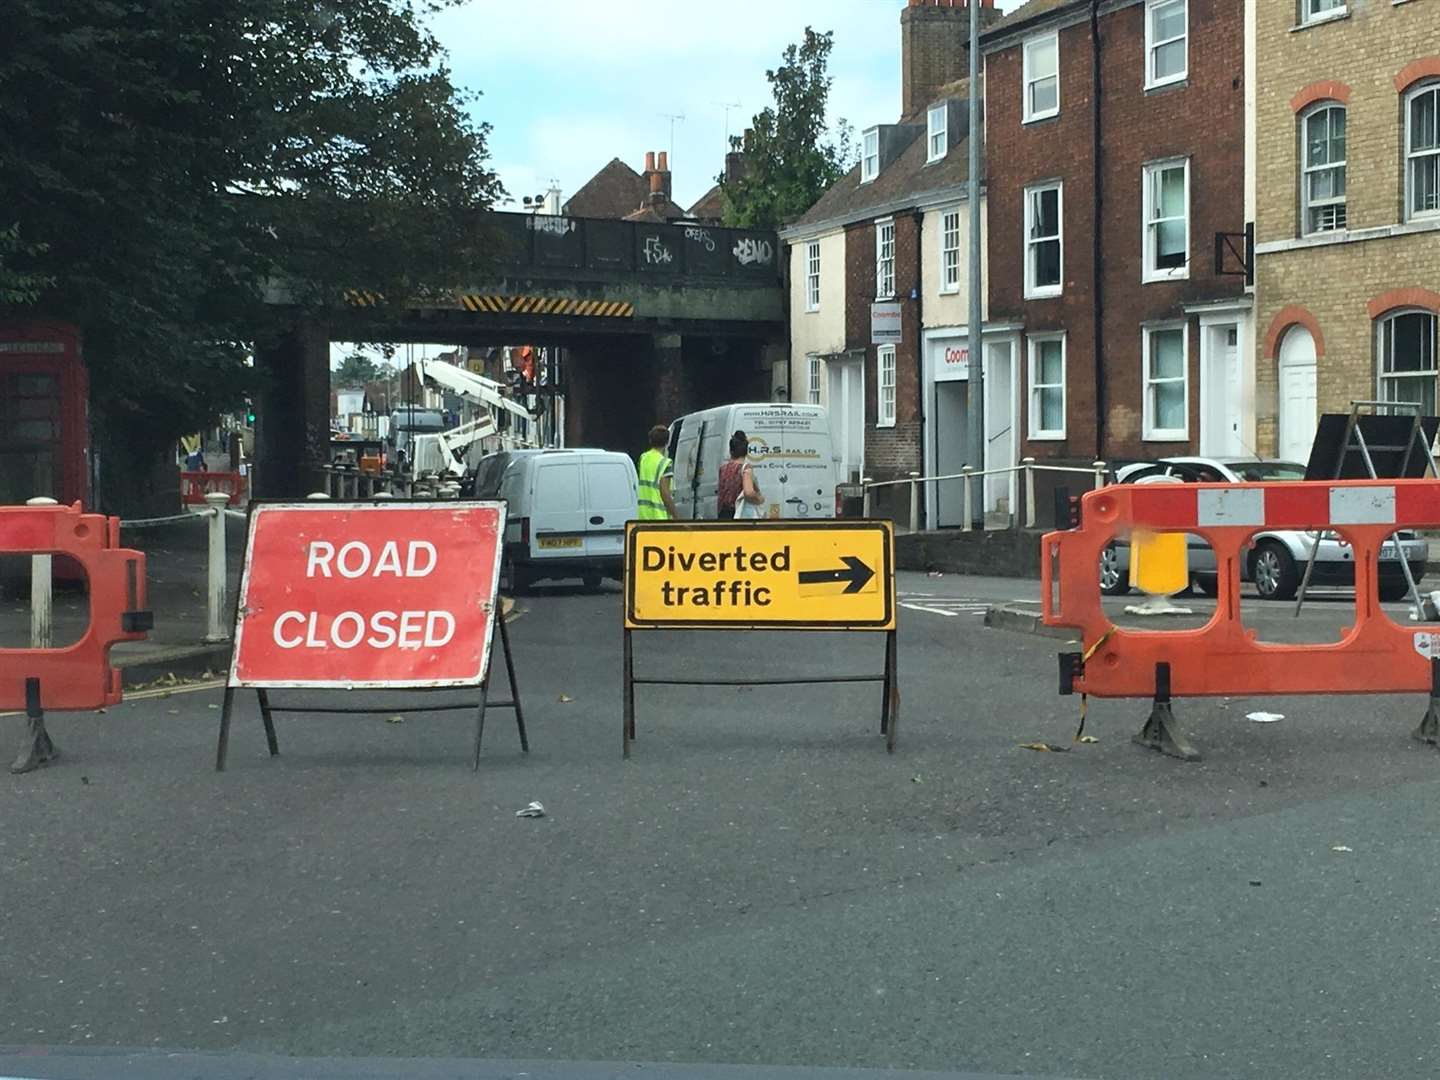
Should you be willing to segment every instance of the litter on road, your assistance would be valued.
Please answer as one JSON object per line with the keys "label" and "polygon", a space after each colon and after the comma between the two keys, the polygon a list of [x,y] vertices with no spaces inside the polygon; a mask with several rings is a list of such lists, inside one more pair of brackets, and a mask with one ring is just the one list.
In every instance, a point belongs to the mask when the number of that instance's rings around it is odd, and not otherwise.
{"label": "litter on road", "polygon": [[1280,721],[1284,719],[1284,715],[1270,712],[1258,711],[1245,714],[1246,718],[1251,721],[1259,723],[1271,723]]}
{"label": "litter on road", "polygon": [[527,806],[515,812],[515,817],[528,818],[537,818],[545,816],[546,812],[543,804],[538,801],[531,801]]}

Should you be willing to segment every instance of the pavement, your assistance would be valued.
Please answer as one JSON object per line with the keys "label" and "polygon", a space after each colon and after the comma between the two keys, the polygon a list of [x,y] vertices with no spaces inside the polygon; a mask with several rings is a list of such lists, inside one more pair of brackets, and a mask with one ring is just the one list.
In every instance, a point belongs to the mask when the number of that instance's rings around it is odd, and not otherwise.
{"label": "pavement", "polygon": [[[118,1047],[287,1056],[653,1063],[613,1073],[666,1072],[676,1063],[863,1068],[1114,1078],[1433,1076],[1440,1066],[1432,1015],[1440,953],[1440,754],[1408,738],[1424,701],[1382,697],[1177,701],[1175,713],[1206,758],[1190,765],[1133,746],[1146,703],[1092,701],[1087,729],[1101,741],[1050,754],[1020,748],[1033,740],[1070,746],[1079,702],[1055,695],[1055,640],[984,627],[992,602],[1033,598],[1034,582],[901,574],[899,748],[888,756],[878,731],[879,688],[640,687],[634,757],[620,758],[620,595],[543,588],[522,601],[512,633],[533,752],[522,756],[510,716],[491,713],[480,772],[470,771],[468,714],[407,714],[413,695],[353,693],[372,715],[281,714],[280,758],[268,757],[253,694],[239,694],[227,773],[212,771],[219,687],[141,692],[103,714],[51,717],[60,764],[0,783],[0,879],[5,882],[6,929],[0,948],[0,1046]],[[636,670],[732,677],[880,670],[878,634],[639,633]],[[42,1058],[0,1055],[4,1073],[41,1076]],[[334,705],[336,694],[295,693],[287,704]],[[0,745],[19,740],[20,718],[2,717]],[[514,817],[532,799],[545,804],[545,818]],[[1247,720],[1257,708],[1285,716],[1274,724]]]}

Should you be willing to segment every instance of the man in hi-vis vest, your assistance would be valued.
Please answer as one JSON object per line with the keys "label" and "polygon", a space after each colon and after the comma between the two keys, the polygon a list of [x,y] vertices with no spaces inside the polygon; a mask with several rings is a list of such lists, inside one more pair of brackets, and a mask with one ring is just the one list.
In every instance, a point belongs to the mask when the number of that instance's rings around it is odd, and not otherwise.
{"label": "man in hi-vis vest", "polygon": [[649,431],[650,448],[641,455],[638,466],[638,516],[640,520],[669,520],[677,517],[676,506],[672,495],[673,473],[673,461],[666,455],[669,433],[665,426],[657,425]]}

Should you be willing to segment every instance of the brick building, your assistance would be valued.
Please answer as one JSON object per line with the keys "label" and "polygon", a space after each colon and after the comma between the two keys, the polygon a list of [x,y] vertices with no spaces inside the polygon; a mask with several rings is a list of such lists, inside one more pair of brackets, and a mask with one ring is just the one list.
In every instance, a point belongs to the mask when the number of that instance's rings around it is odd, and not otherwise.
{"label": "brick building", "polygon": [[1255,11],[1256,72],[1256,249],[1259,340],[1256,347],[1258,436],[1260,451],[1306,461],[1319,412],[1346,412],[1352,400],[1419,401],[1427,414],[1436,412],[1437,320],[1440,316],[1440,11],[1438,0],[1302,0],[1296,4],[1260,0]]}
{"label": "brick building", "polygon": [[[900,479],[914,472],[954,472],[963,464],[965,363],[962,357],[968,301],[965,265],[968,242],[968,80],[958,77],[968,69],[968,8],[962,0],[912,0],[901,12],[902,108],[899,121],[862,130],[862,162],[780,235],[787,248],[790,289],[790,399],[827,405],[844,478]],[[925,509],[929,524],[959,524],[959,484],[938,492]],[[878,491],[877,511],[908,517],[908,491],[891,488]],[[986,26],[1000,18],[992,0],[980,0]],[[876,327],[898,328],[898,338],[876,344]]]}
{"label": "brick building", "polygon": [[[1001,349],[1007,323],[1017,374],[1015,390],[1025,452],[1041,459],[1118,460],[1186,453],[1246,454],[1255,443],[1251,301],[1243,275],[1218,274],[1214,254],[1217,233],[1243,234],[1246,222],[1245,0],[1030,0],[985,33],[989,318]],[[1294,7],[1288,0],[1261,0],[1261,7]]]}

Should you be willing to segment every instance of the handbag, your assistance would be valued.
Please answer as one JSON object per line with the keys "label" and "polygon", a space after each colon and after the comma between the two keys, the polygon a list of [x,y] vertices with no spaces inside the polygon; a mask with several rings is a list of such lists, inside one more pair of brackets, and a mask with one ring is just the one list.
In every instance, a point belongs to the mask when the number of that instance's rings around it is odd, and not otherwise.
{"label": "handbag", "polygon": [[750,502],[744,495],[743,474],[744,470],[751,470],[751,465],[747,462],[742,468],[742,480],[741,491],[736,500],[735,504],[734,519],[739,520],[762,520],[762,504]]}

